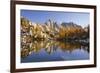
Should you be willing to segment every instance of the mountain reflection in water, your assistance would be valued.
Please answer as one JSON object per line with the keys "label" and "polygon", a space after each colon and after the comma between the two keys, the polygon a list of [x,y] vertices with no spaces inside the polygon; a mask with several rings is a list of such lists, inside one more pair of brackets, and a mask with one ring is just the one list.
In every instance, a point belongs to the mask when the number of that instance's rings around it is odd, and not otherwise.
{"label": "mountain reflection in water", "polygon": [[27,46],[30,46],[27,48],[21,49],[21,61],[22,63],[33,62],[40,62],[55,61],[61,61],[76,60],[85,60],[89,59],[89,47],[88,45],[84,45],[80,43],[74,42],[66,42],[58,41],[48,40],[46,41],[35,41],[31,43]]}

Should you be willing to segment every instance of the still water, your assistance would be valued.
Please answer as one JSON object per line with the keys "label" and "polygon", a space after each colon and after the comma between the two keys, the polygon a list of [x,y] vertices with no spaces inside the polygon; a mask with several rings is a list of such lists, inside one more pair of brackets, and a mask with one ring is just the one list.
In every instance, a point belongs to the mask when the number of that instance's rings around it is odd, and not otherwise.
{"label": "still water", "polygon": [[22,49],[21,52],[21,63],[37,62],[41,62],[54,61],[64,61],[79,60],[85,60],[89,59],[89,47],[88,45],[84,45],[79,43],[73,42],[75,43],[71,42],[67,42],[55,41],[50,40],[46,41],[35,41],[29,44],[30,47],[27,49]]}

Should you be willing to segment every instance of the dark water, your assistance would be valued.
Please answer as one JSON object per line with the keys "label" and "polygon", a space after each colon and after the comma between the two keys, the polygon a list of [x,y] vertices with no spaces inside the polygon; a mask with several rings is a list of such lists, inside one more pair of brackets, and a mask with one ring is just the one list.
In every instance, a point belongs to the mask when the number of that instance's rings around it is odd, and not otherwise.
{"label": "dark water", "polygon": [[63,61],[78,60],[85,60],[89,59],[89,49],[88,45],[84,45],[80,43],[74,42],[75,43],[71,42],[65,42],[57,41],[53,41],[47,40],[49,41],[35,41],[29,44],[30,47],[27,49],[22,49],[21,52],[22,50],[21,55],[21,61],[22,63],[35,62],[40,62],[55,61]]}

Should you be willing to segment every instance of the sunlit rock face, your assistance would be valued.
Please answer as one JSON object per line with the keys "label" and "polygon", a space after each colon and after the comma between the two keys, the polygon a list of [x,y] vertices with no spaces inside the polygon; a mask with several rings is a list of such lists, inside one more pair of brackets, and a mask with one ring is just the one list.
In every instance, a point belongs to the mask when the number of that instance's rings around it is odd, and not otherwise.
{"label": "sunlit rock face", "polygon": [[21,32],[23,36],[23,34],[28,35],[29,34],[30,35],[34,38],[42,38],[46,39],[59,38],[83,38],[83,36],[86,36],[84,35],[89,34],[89,26],[88,26],[84,28],[83,28],[79,25],[76,24],[72,22],[67,23],[65,22],[60,23],[62,24],[57,24],[57,22],[50,20],[50,19],[43,24],[32,22],[24,18],[21,18]]}

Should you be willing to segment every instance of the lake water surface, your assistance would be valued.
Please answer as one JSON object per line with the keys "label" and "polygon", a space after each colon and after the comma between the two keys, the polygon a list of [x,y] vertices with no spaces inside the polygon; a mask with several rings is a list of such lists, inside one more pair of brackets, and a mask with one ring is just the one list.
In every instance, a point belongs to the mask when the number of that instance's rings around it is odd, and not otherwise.
{"label": "lake water surface", "polygon": [[37,62],[41,62],[56,61],[64,61],[79,60],[85,60],[89,59],[89,46],[87,45],[83,45],[79,43],[73,42],[75,43],[71,42],[66,42],[58,41],[49,40],[45,41],[35,41],[29,44],[30,48],[26,49],[22,49],[21,52],[22,50],[21,55],[21,63]]}

